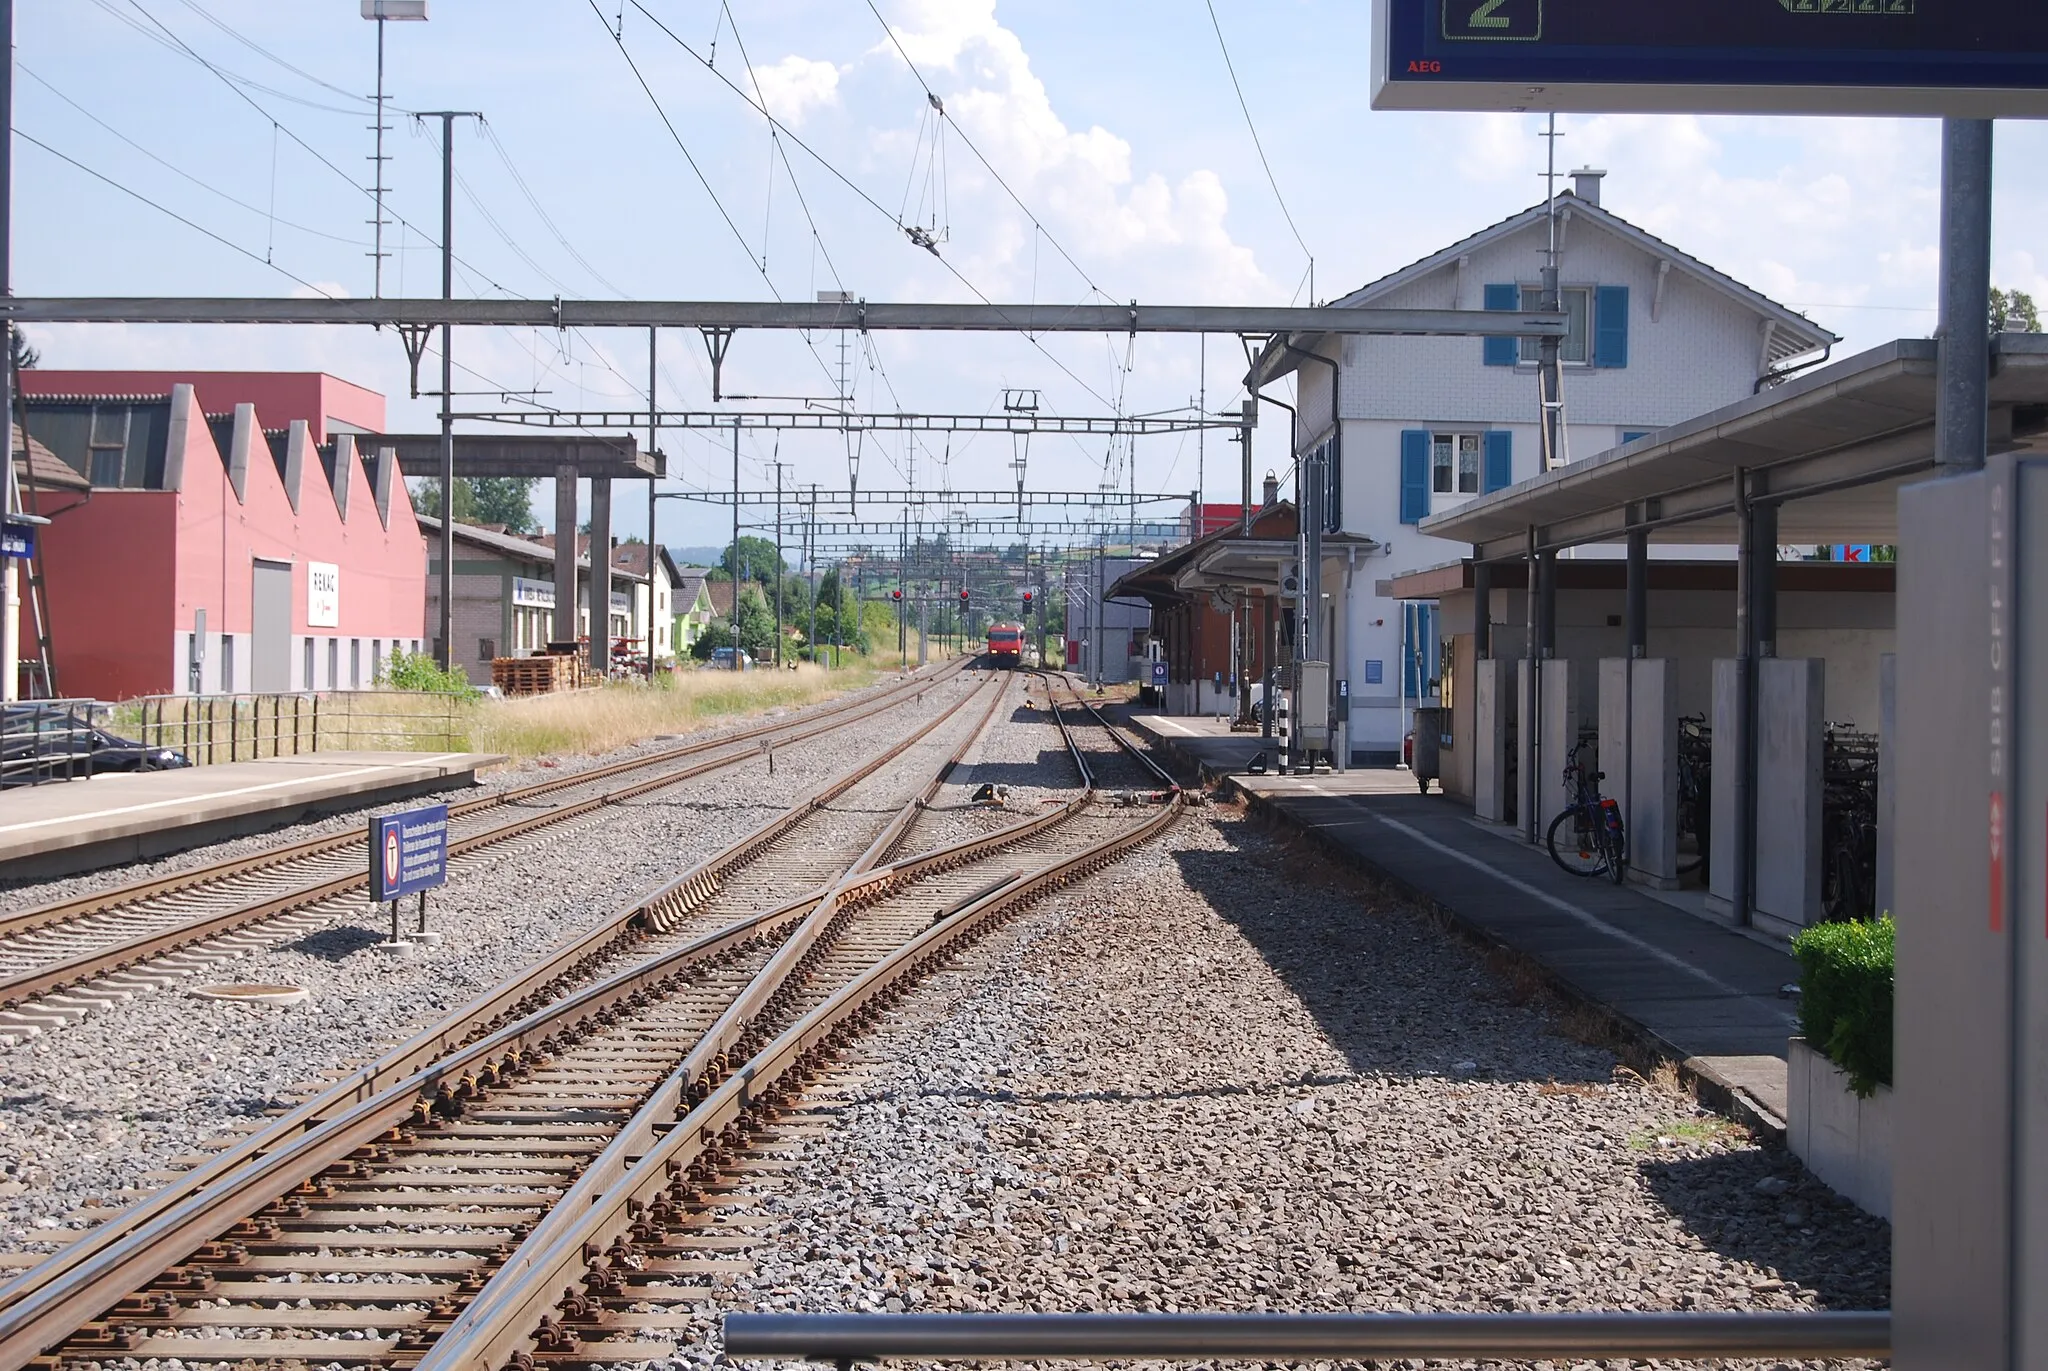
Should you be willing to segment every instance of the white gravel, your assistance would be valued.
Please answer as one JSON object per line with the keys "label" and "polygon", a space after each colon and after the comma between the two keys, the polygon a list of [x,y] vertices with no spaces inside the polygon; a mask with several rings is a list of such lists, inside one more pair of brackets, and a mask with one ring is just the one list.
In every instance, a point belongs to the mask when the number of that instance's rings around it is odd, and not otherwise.
{"label": "white gravel", "polygon": [[780,811],[794,794],[845,772],[890,738],[972,687],[960,681],[937,686],[925,701],[777,753],[773,778],[764,761],[703,776],[466,859],[432,898],[430,921],[448,940],[438,951],[394,961],[370,949],[388,927],[382,908],[364,908],[298,940],[225,963],[210,979],[294,984],[312,991],[306,1003],[288,1007],[258,1007],[192,998],[184,985],[146,992],[0,1054],[0,1251],[35,1244],[79,1205],[150,1185],[144,1175],[270,1106],[306,1093],[322,1069],[369,1058],[600,918],[670,879]]}
{"label": "white gravel", "polygon": [[1834,1197],[1790,1159],[1579,1041],[1419,915],[1257,831],[1228,809],[1192,814],[1161,840],[987,938],[901,1004],[858,1050],[863,1063],[818,1097],[844,1096],[837,1129],[806,1143],[789,1175],[747,1179],[773,1226],[762,1231],[754,1270],[711,1307],[677,1364],[716,1360],[715,1315],[728,1310],[1472,1310],[1876,1308],[1889,1303],[1889,1228]]}

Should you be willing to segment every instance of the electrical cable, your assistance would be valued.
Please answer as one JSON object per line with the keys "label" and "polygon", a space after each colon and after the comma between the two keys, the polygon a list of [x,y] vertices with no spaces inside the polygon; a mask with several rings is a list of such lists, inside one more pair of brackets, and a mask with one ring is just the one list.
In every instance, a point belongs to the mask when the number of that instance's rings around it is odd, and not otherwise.
{"label": "electrical cable", "polygon": [[323,298],[332,299],[336,297],[306,279],[217,233],[43,142],[32,135],[17,128],[12,131],[18,137],[92,177],[173,219],[214,241],[275,271]]}
{"label": "electrical cable", "polygon": [[943,104],[903,46],[894,29],[881,14],[874,0],[867,0],[867,5],[914,77],[925,91],[928,100],[943,121],[950,126],[1003,190],[1076,272],[1093,293],[1105,300],[1113,299],[1097,285],[1088,274],[1031,210],[945,109]]}
{"label": "electrical cable", "polygon": [[[206,66],[232,85],[245,86],[313,110],[359,117],[368,112],[366,108],[342,108],[306,99],[212,64],[193,51],[145,27],[129,15],[116,8],[113,0],[92,0],[113,19],[167,50]],[[152,23],[156,21],[145,13]]]}
{"label": "electrical cable", "polygon": [[1258,133],[1236,73],[1212,0],[1205,0],[1233,88],[1235,92],[1260,160],[1284,217],[1299,246],[1309,260],[1312,271],[1314,257],[1304,240],[1284,199]]}
{"label": "electrical cable", "polygon": [[[894,225],[895,217],[884,206],[769,112],[763,104],[750,97],[722,73],[711,67],[704,57],[657,17],[639,0],[632,0],[633,6],[682,49],[705,66],[726,86],[755,109],[785,136],[864,202]],[[1111,402],[1047,349],[1024,327],[1006,318],[1012,330],[1022,336],[1059,369],[1103,405],[1109,406]],[[932,253],[954,278],[987,306],[1000,309],[994,301],[945,257]]]}
{"label": "electrical cable", "polygon": [[16,61],[16,70],[27,76],[97,126],[146,157],[182,178],[237,207],[273,219],[275,223],[304,233],[353,247],[367,248],[369,244],[284,219],[227,193],[170,162],[120,131],[64,93],[24,63]]}
{"label": "electrical cable", "polygon": [[368,113],[373,101],[318,77],[271,52],[214,15],[194,0],[180,0],[184,5],[207,22],[254,52],[314,85],[347,99],[360,102]]}

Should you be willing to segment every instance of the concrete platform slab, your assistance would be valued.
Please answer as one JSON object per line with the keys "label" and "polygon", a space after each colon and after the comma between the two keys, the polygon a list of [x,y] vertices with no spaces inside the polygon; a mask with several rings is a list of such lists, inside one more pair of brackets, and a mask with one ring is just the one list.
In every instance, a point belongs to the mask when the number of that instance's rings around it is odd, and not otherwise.
{"label": "concrete platform slab", "polygon": [[49,878],[157,856],[297,822],[313,816],[473,785],[478,771],[508,760],[496,754],[379,752],[335,752],[146,773],[109,775],[0,792],[0,870],[13,877]]}
{"label": "concrete platform slab", "polygon": [[1643,1043],[1674,1062],[1768,1132],[1781,1134],[1787,1106],[1786,1041],[1796,1031],[1797,1003],[1780,992],[1799,978],[1797,964],[1784,947],[1690,914],[1640,890],[1567,875],[1539,849],[1484,829],[1461,802],[1421,794],[1404,769],[1364,769],[1312,777],[1242,775],[1229,761],[1243,746],[1200,719],[1174,719],[1181,731],[1166,728],[1158,716],[1133,715],[1131,721],[1190,771],[1223,776],[1259,810],[1303,833],[1337,858],[1359,866],[1441,913],[1470,934],[1537,963],[1566,994],[1604,1009]]}

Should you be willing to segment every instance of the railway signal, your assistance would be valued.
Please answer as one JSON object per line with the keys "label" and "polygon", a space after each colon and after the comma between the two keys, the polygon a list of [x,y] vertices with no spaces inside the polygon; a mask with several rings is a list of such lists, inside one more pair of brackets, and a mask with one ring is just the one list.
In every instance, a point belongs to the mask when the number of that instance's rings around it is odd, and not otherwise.
{"label": "railway signal", "polygon": [[1022,608],[1024,613],[1028,615],[1032,612],[1033,606],[1033,592],[1029,590],[1025,590],[1022,594]]}
{"label": "railway signal", "polygon": [[903,598],[903,593],[900,588],[891,590],[891,601],[900,604]]}

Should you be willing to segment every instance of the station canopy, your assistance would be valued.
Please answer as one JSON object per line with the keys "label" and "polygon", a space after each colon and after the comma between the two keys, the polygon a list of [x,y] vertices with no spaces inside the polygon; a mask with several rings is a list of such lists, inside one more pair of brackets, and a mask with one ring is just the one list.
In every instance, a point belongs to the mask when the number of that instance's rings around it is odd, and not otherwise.
{"label": "station canopy", "polygon": [[[1931,474],[1935,466],[1938,345],[1931,339],[1899,340],[1787,381],[1752,397],[1647,436],[1607,453],[1564,466],[1422,521],[1421,532],[1473,546],[1476,560],[1490,561],[1579,545],[1620,542],[1638,528],[1660,543],[1725,545],[1737,542],[1737,478],[1747,473],[1750,498],[1778,504],[1781,544],[1897,543],[1897,489]],[[1992,452],[2048,447],[2048,334],[1999,334],[1992,339],[1989,436]]]}

